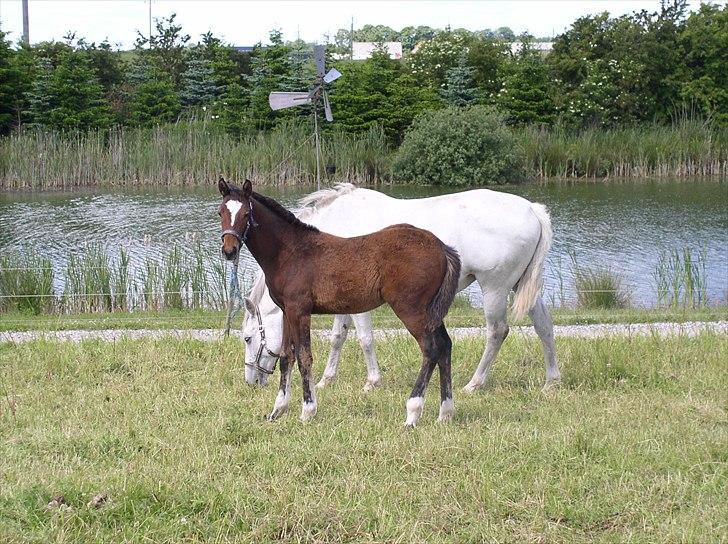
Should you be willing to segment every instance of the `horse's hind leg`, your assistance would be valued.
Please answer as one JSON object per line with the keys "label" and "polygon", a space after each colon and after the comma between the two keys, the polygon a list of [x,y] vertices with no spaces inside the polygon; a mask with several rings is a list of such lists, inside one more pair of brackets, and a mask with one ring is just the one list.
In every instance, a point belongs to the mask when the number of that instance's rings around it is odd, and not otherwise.
{"label": "horse's hind leg", "polygon": [[561,377],[556,358],[556,354],[552,318],[544,302],[542,297],[538,297],[536,303],[529,313],[534,325],[534,328],[541,341],[544,353],[546,375],[544,389],[547,389],[557,384],[561,381]]}
{"label": "horse's hind leg", "polygon": [[484,385],[488,377],[494,361],[509,331],[506,318],[507,312],[507,293],[489,293],[484,291],[484,311],[486,319],[486,348],[477,368],[469,383],[463,389],[468,392],[472,392]]}
{"label": "horse's hind leg", "polygon": [[341,351],[347,337],[349,329],[352,323],[352,317],[348,315],[339,315],[334,316],[331,340],[331,349],[325,369],[321,379],[315,387],[322,388],[333,383],[336,377],[338,365],[340,360]]}
{"label": "horse's hind leg", "polygon": [[367,379],[363,389],[366,393],[370,391],[379,384],[381,377],[374,347],[372,318],[370,312],[351,315],[355,326],[360,346],[363,352],[367,369]]}

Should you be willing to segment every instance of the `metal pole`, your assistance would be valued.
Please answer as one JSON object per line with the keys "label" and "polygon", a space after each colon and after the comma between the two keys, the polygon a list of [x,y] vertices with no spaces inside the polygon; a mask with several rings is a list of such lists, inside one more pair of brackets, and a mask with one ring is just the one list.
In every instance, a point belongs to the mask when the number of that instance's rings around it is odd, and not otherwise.
{"label": "metal pole", "polygon": [[152,34],[152,0],[148,0],[149,4],[149,14],[148,18],[149,32],[148,37],[149,35],[149,47],[151,50],[152,44],[151,40]]}
{"label": "metal pole", "polygon": [[30,45],[29,34],[29,21],[28,0],[22,0],[22,5],[23,27],[23,41],[26,45]]}
{"label": "metal pole", "polygon": [[315,100],[313,105],[314,107],[314,125],[315,137],[316,159],[316,170],[317,190],[321,190],[320,177],[320,146],[318,125],[317,114],[317,108],[318,100]]}

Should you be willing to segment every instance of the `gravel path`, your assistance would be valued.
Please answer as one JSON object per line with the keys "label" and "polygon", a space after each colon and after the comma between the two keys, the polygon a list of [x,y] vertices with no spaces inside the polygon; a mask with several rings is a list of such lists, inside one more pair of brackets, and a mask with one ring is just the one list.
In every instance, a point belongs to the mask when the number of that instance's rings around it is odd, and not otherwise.
{"label": "gravel path", "polygon": [[[142,338],[191,338],[206,341],[219,339],[222,335],[220,329],[190,329],[186,330],[174,329],[165,330],[151,329],[128,330],[118,329],[102,330],[35,331],[23,332],[0,332],[0,342],[20,343],[40,339],[77,342],[89,339],[98,339],[106,341],[113,341],[125,338],[137,339]],[[662,337],[680,335],[691,337],[707,331],[728,335],[728,320],[727,321],[707,322],[624,324],[562,325],[554,327],[556,337],[574,337],[589,338],[615,336],[648,336],[655,335]],[[449,328],[450,335],[456,339],[483,335],[483,328],[477,327]],[[375,338],[379,339],[409,334],[405,329],[375,329]],[[511,334],[534,337],[535,333],[533,327],[511,327]],[[314,331],[319,337],[326,338],[330,336],[330,331]],[[241,331],[233,331],[236,336],[242,336]]]}

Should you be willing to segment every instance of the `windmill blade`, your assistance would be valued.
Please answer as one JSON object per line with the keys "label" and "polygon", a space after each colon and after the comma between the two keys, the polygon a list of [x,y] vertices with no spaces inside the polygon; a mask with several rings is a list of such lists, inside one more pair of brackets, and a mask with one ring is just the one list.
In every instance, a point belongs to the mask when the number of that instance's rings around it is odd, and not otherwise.
{"label": "windmill blade", "polygon": [[324,89],[323,96],[323,100],[325,115],[325,117],[328,122],[332,122],[333,121],[333,117],[329,101],[328,94]]}
{"label": "windmill blade", "polygon": [[323,81],[328,84],[329,83],[331,83],[342,76],[342,75],[339,71],[334,68],[333,68],[323,77]]}
{"label": "windmill blade", "polygon": [[322,85],[316,85],[308,94],[309,99],[313,99],[322,87]]}
{"label": "windmill blade", "polygon": [[323,78],[325,71],[325,46],[321,45],[314,45],[314,60],[316,65],[317,73],[317,78]]}
{"label": "windmill blade", "polygon": [[308,92],[272,92],[269,96],[269,103],[272,110],[278,110],[311,103],[311,98]]}

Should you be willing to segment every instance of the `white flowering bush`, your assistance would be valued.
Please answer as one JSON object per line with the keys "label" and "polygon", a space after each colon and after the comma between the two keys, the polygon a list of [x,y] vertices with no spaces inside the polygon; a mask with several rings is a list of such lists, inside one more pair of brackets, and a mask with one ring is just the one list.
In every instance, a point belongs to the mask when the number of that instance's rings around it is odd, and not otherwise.
{"label": "white flowering bush", "polygon": [[393,176],[396,181],[422,184],[467,186],[511,183],[523,180],[525,173],[525,155],[514,134],[506,125],[504,116],[491,108],[484,106],[474,106],[469,108],[452,107],[425,114],[416,120],[406,134],[393,162]]}

